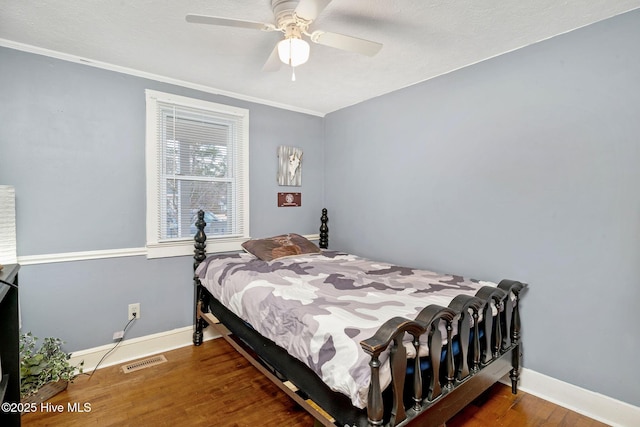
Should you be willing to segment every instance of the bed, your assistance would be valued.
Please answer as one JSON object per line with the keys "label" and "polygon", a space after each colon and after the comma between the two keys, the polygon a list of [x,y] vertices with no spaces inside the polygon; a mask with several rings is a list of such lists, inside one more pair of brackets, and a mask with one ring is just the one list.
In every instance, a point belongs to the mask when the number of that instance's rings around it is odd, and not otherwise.
{"label": "bed", "polygon": [[514,280],[493,283],[377,262],[328,248],[327,210],[322,210],[319,246],[294,233],[245,242],[243,252],[207,255],[204,214],[200,211],[196,223],[194,266],[195,311],[193,345],[202,344],[204,328],[210,325],[242,355],[315,418],[317,426],[440,426],[508,373],[516,394],[521,358],[519,298],[528,285]]}

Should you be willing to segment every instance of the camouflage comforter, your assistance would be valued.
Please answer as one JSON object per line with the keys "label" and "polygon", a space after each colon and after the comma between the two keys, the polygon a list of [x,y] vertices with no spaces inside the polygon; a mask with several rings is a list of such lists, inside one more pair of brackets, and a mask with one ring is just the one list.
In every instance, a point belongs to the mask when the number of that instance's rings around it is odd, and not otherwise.
{"label": "camouflage comforter", "polygon": [[[325,250],[322,254],[302,255],[266,262],[246,253],[211,255],[195,271],[202,283],[219,301],[262,334],[272,340],[311,368],[332,389],[350,397],[354,407],[365,408],[370,378],[369,358],[358,343],[372,336],[385,321],[395,316],[412,319],[428,304],[448,305],[453,298],[460,293],[474,295],[481,286],[497,284],[467,279],[453,275],[445,275],[372,261],[348,254]],[[383,364],[381,371],[381,383],[386,387],[390,381],[388,362]],[[413,346],[408,345],[409,357],[415,357]]]}

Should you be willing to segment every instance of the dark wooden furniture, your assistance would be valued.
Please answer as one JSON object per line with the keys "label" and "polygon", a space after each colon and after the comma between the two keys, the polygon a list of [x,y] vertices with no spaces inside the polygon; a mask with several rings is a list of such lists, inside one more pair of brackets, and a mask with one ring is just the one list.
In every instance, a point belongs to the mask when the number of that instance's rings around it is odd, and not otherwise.
{"label": "dark wooden furniture", "polygon": [[[214,298],[194,275],[196,300],[195,305],[194,345],[202,344],[204,326],[211,325],[242,355],[315,418],[317,425],[332,426],[440,426],[507,374],[511,377],[512,392],[516,394],[521,360],[519,298],[526,285],[518,281],[502,280],[497,287],[487,286],[480,289],[475,296],[459,295],[446,307],[427,305],[415,319],[393,318],[384,323],[372,337],[361,342],[361,346],[370,357],[371,381],[366,410],[355,408],[346,396],[329,389],[312,370],[271,341],[263,337]],[[196,224],[194,269],[206,258],[206,239],[203,212],[199,212]],[[427,337],[429,356],[408,360],[402,341],[405,333],[411,334],[416,351],[422,336]],[[390,348],[391,384],[383,392],[379,381],[380,355]],[[327,214],[323,209],[321,232],[323,244],[328,243]],[[446,344],[442,349],[441,323],[445,325],[447,337]],[[455,321],[458,332],[455,337],[452,332]]]}
{"label": "dark wooden furniture", "polygon": [[[3,404],[9,403],[16,404],[20,402],[19,320],[18,303],[18,276],[19,264],[5,265],[0,272],[0,357],[2,372],[2,379],[0,383],[0,397]],[[21,421],[20,414],[16,405],[7,409],[4,404],[0,414],[0,426],[19,426]]]}
{"label": "dark wooden furniture", "polygon": [[328,235],[329,229],[327,224],[329,220],[327,213],[327,209],[323,207],[321,218],[321,225],[319,229],[319,247],[323,249],[327,249],[329,241],[328,240]]}

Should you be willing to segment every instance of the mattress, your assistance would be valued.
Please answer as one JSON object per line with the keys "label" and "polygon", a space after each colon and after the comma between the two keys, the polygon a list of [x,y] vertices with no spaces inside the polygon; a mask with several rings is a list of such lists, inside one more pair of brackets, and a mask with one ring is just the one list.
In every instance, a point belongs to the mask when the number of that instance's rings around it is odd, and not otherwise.
{"label": "mattress", "polygon": [[[244,252],[212,255],[199,265],[195,273],[204,287],[220,302],[264,336],[273,341],[311,369],[332,389],[349,397],[353,405],[359,408],[366,407],[370,377],[369,356],[361,349],[360,341],[371,337],[386,320],[396,316],[412,319],[425,307],[431,304],[446,306],[459,294],[473,295],[484,286],[498,286],[494,283],[379,262],[336,251],[323,251],[322,253],[293,256],[266,262]],[[390,381],[389,366],[384,353],[381,357],[381,386],[386,387]],[[415,350],[408,336],[406,346],[410,358],[416,357]],[[427,349],[426,345],[420,347],[420,356],[426,355]]]}

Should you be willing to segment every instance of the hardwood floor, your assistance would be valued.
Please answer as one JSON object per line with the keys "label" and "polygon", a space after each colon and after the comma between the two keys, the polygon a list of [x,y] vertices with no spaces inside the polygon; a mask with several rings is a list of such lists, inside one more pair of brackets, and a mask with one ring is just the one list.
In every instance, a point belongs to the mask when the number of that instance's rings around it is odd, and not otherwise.
{"label": "hardwood floor", "polygon": [[[82,375],[64,391],[50,400],[47,407],[51,409],[23,415],[21,424],[26,427],[49,426],[81,427],[88,426],[200,426],[247,427],[262,426],[313,427],[313,418],[301,409],[289,398],[261,374],[222,339],[215,339],[197,347],[190,346],[163,353],[169,362],[126,374],[117,366],[100,369],[91,377]],[[447,427],[506,426],[520,427],[539,426],[572,426],[593,427],[606,425],[522,392],[512,396],[509,388],[499,383],[447,423]],[[82,412],[69,412],[69,406],[86,410]],[[62,408],[62,412],[51,412],[55,408]]]}

